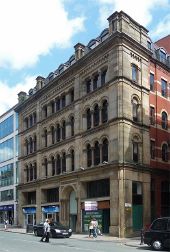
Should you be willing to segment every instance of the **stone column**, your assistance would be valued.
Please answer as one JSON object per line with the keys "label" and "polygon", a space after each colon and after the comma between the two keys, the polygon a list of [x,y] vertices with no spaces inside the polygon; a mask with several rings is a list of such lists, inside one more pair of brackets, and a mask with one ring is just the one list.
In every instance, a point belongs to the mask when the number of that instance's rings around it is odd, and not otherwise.
{"label": "stone column", "polygon": [[102,123],[102,107],[99,107],[99,125],[103,124]]}
{"label": "stone column", "polygon": [[115,174],[110,177],[110,222],[109,233],[114,236],[119,236],[119,185],[117,175],[117,171],[116,171],[113,173]]}
{"label": "stone column", "polygon": [[81,233],[81,185],[78,181],[77,190],[77,199],[76,197],[77,203],[77,216],[76,231],[77,233]]}
{"label": "stone column", "polygon": [[91,128],[94,128],[94,112],[95,111],[91,110]]}
{"label": "stone column", "polygon": [[84,112],[83,117],[83,122],[82,129],[83,131],[87,130],[87,116]]}
{"label": "stone column", "polygon": [[71,95],[72,94],[68,93],[66,95],[66,106],[70,105],[71,101]]}
{"label": "stone column", "polygon": [[100,165],[102,162],[102,144],[99,144],[100,152]]}
{"label": "stone column", "polygon": [[150,182],[148,181],[149,182],[144,182],[143,185],[143,227],[147,227],[145,226],[151,223],[151,203],[150,198],[151,200],[151,196],[150,193],[151,195],[150,186]]}
{"label": "stone column", "polygon": [[53,145],[52,144],[52,133],[50,129],[47,133],[47,146]]}
{"label": "stone column", "polygon": [[81,161],[82,162],[81,166],[85,168],[87,167],[87,151],[88,150],[84,149],[83,148],[82,155],[83,153]]}
{"label": "stone column", "polygon": [[51,108],[51,104],[49,102],[47,105],[47,117],[51,115],[52,109]]}
{"label": "stone column", "polygon": [[41,207],[41,188],[37,187],[36,192],[36,223],[40,222],[42,218]]}
{"label": "stone column", "polygon": [[94,147],[91,147],[92,155],[92,168],[94,165]]}
{"label": "stone column", "polygon": [[118,194],[119,192],[119,221],[120,219],[119,226],[119,237],[125,237],[125,199],[124,182],[124,169],[122,169],[124,168],[120,169],[118,173],[119,173],[118,175],[119,187]]}
{"label": "stone column", "polygon": [[101,87],[101,70],[98,70],[98,79],[97,84],[98,88]]}
{"label": "stone column", "polygon": [[51,160],[49,161],[48,162],[48,176],[51,177],[52,175],[52,164]]}

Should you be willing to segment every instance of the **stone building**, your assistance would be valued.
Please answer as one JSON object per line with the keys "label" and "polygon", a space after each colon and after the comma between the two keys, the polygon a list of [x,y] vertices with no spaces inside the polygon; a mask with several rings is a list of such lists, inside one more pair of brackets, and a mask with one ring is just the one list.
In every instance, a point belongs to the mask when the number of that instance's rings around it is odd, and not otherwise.
{"label": "stone building", "polygon": [[125,237],[130,236],[150,222],[150,188],[151,178],[149,166],[150,162],[149,109],[149,85],[148,78],[149,60],[151,52],[148,48],[148,31],[122,11],[113,13],[108,19],[109,26],[97,38],[90,41],[87,46],[80,43],[75,45],[75,53],[66,63],[61,65],[46,78],[38,76],[36,88],[30,90],[29,95],[22,92],[18,93],[19,101],[16,111],[19,115],[19,133],[21,149],[19,156],[20,182],[18,187],[19,205],[19,219],[21,225],[32,224],[48,217],[68,225],[76,232],[82,232],[87,231],[90,216],[96,217],[104,233],[109,233],[114,236]]}

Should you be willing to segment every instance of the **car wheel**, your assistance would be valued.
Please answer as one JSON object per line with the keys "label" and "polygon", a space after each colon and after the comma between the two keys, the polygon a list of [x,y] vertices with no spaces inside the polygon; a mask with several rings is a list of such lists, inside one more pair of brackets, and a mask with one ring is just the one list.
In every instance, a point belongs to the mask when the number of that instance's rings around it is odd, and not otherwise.
{"label": "car wheel", "polygon": [[152,247],[153,249],[158,251],[163,249],[163,246],[161,241],[160,240],[156,240],[152,242]]}
{"label": "car wheel", "polygon": [[36,236],[38,236],[38,233],[36,229],[34,232],[35,237]]}

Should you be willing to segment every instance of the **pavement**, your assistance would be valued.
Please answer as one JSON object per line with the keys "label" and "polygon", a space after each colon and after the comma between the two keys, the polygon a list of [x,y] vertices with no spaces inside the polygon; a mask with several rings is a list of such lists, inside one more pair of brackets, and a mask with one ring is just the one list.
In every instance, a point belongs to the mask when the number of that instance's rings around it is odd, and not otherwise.
{"label": "pavement", "polygon": [[[88,238],[90,237],[86,234],[81,234],[73,233],[70,239],[87,240],[97,240],[101,241],[110,242],[120,243],[120,244],[129,246],[134,247],[145,247],[148,245],[140,245],[140,237],[126,238],[120,238],[107,235],[98,236],[97,238]],[[13,227],[8,227],[5,231],[4,227],[0,226],[0,231],[5,232],[11,232],[23,234],[33,235],[33,232],[29,231],[31,232],[27,233],[25,228]]]}

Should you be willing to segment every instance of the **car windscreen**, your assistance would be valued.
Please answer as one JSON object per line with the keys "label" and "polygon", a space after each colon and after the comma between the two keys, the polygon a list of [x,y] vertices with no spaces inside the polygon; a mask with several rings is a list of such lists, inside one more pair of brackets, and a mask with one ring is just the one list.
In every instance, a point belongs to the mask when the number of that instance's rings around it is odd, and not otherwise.
{"label": "car windscreen", "polygon": [[50,226],[53,227],[62,228],[66,228],[66,227],[62,225],[63,224],[56,222],[50,223]]}
{"label": "car windscreen", "polygon": [[152,230],[163,230],[161,231],[166,230],[167,230],[167,223],[168,223],[167,219],[159,219],[155,221],[154,221],[151,227]]}

